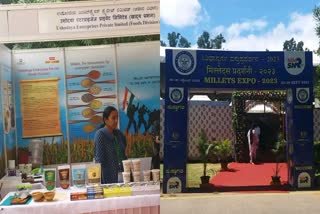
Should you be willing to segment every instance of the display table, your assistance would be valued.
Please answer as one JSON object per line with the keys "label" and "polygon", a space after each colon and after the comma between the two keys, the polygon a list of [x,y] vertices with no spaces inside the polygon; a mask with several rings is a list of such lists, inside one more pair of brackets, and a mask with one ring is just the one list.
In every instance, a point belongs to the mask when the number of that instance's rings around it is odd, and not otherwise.
{"label": "display table", "polygon": [[[16,191],[16,186],[20,184],[22,184],[22,181],[20,176],[4,176],[0,181],[0,183],[3,183],[3,185],[1,189],[1,196],[3,197],[7,195],[10,192]],[[43,183],[33,183],[32,186],[31,190],[41,189],[45,187],[41,184]],[[31,184],[29,183],[24,183],[25,184]]]}
{"label": "display table", "polygon": [[[160,214],[160,194],[141,195],[129,196],[116,197],[100,199],[81,200],[75,201],[70,201],[70,190],[64,190],[57,188],[55,197],[53,201],[49,202],[34,202],[32,199],[29,204],[24,205],[20,205],[0,206],[0,214],[9,214],[14,213],[18,214],[33,213],[43,213],[47,214],[68,213],[87,213],[96,214],[100,213],[113,214]],[[1,204],[8,198],[14,194],[14,192],[9,192],[2,201]]]}

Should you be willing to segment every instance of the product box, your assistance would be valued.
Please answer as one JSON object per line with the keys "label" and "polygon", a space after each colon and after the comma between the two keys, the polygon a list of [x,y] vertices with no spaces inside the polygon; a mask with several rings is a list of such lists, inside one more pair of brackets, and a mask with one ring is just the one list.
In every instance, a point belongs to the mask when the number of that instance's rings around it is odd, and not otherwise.
{"label": "product box", "polygon": [[132,195],[132,191],[131,187],[107,187],[103,188],[103,194],[105,198],[110,197],[128,196],[130,196]]}
{"label": "product box", "polygon": [[103,195],[103,188],[100,186],[90,186],[88,187],[87,188],[87,198],[90,199],[100,199],[104,198]]}
{"label": "product box", "polygon": [[87,194],[86,192],[76,192],[74,193],[70,193],[70,199],[71,201],[82,200],[86,200],[88,199]]}

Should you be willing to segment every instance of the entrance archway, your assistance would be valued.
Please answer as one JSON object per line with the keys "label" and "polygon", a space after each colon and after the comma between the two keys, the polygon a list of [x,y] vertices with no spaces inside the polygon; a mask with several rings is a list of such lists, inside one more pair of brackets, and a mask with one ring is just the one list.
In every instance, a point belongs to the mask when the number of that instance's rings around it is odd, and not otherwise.
{"label": "entrance archway", "polygon": [[[235,157],[238,162],[248,162],[249,159],[247,139],[246,134],[250,127],[250,124],[255,121],[259,125],[263,131],[260,136],[259,151],[267,154],[269,149],[274,145],[270,145],[271,142],[275,142],[278,140],[278,136],[279,132],[285,136],[285,118],[284,110],[281,103],[286,101],[286,91],[254,91],[237,91],[233,93],[232,98],[233,107],[232,111],[233,126],[235,133]],[[252,105],[259,101],[265,104],[265,101],[274,102],[278,102],[278,108],[273,106],[271,109],[276,114],[268,113],[257,113],[252,112],[250,115],[248,111]],[[263,157],[260,161],[270,161],[260,154],[258,157]],[[245,103],[250,100],[253,101],[252,104]]]}
{"label": "entrance archway", "polygon": [[[188,105],[188,92],[190,88],[199,88],[257,90],[286,90],[285,120],[286,126],[287,148],[288,177],[290,186],[297,189],[313,187],[313,99],[313,85],[312,52],[246,52],[224,51],[177,49],[166,49],[166,74],[164,140],[164,161],[163,192],[186,192],[187,137]],[[234,103],[235,108],[240,108],[239,114],[244,114],[243,110],[245,106],[243,102]],[[240,126],[244,126],[240,130],[245,130],[245,124],[241,119],[235,122]],[[235,144],[241,147],[241,139],[237,138]],[[242,135],[244,139],[246,134]]]}

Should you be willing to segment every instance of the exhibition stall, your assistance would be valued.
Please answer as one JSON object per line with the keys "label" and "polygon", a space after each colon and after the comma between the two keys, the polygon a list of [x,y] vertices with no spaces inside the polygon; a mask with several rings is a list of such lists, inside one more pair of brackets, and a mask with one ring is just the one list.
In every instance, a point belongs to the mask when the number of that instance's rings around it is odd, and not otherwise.
{"label": "exhibition stall", "polygon": [[[137,42],[95,46],[42,49],[9,50],[5,45],[0,45],[0,174],[1,194],[0,213],[34,213],[66,211],[73,213],[112,213],[116,210],[126,213],[159,213],[160,195],[159,170],[151,171],[152,141],[151,131],[155,120],[160,119],[160,106],[159,97],[160,83],[159,60],[159,40],[149,42]],[[28,5],[13,5],[0,8],[1,25],[0,43],[48,41],[95,38],[104,38],[159,34],[159,0],[126,1],[116,1],[78,2],[71,3]],[[119,128],[125,135],[127,143],[126,154],[130,163],[131,169],[124,171],[123,182],[109,185],[101,184],[100,178],[95,178],[96,183],[91,183],[92,177],[101,174],[101,169],[92,173],[89,169],[94,163],[94,139],[95,133],[103,123],[102,117],[103,109],[108,106],[114,106],[119,112]],[[85,174],[76,174],[73,167],[83,165],[85,170]],[[61,167],[68,167],[68,178],[62,177]],[[79,188],[75,175],[82,179],[83,185]],[[139,170],[133,170],[136,160],[140,161]],[[26,25],[25,20],[29,23],[29,30],[22,35]],[[137,110],[131,114],[128,110],[133,105]],[[36,194],[41,195],[41,200],[37,200]],[[136,25],[141,25],[138,31]],[[53,198],[47,199],[48,194]],[[19,19],[19,23],[14,22]]]}
{"label": "exhibition stall", "polygon": [[51,165],[50,168],[39,169],[39,171],[32,173],[41,178],[32,184],[26,183],[22,184],[20,177],[7,177],[3,178],[5,182],[12,182],[16,184],[16,190],[8,193],[0,203],[0,213],[55,213],[59,212],[66,213],[142,213],[146,214],[159,213],[160,193],[160,170],[145,170],[141,160],[139,159],[123,160],[123,183],[101,184],[101,169],[100,164],[87,163],[83,164],[59,165],[54,169]]}
{"label": "exhibition stall", "polygon": [[[153,114],[159,110],[159,87],[160,82],[158,60],[158,41],[148,42],[129,43],[105,46],[78,47],[72,48],[56,49],[18,50],[11,51],[2,46],[2,51],[7,54],[8,64],[1,63],[1,73],[2,107],[4,138],[5,146],[2,147],[2,164],[8,163],[7,167],[3,166],[2,175],[7,175],[6,179],[20,176],[21,172],[20,165],[32,164],[31,169],[42,166],[67,163],[92,162],[94,151],[94,133],[102,123],[102,113],[104,108],[111,105],[119,109],[119,127],[127,137],[127,157],[132,158],[145,158],[142,153],[136,153],[134,148],[140,146],[142,150],[149,150],[146,168],[150,170],[151,164],[152,137],[150,133],[153,125],[135,126],[130,126],[131,121],[127,111],[127,105],[143,106],[146,112],[144,118],[148,124],[152,124],[154,119]],[[10,182],[3,180],[3,189],[10,188]],[[140,119],[137,113],[132,119],[138,121]],[[148,151],[142,151],[145,155]],[[2,191],[4,196],[7,192]],[[13,65],[9,66],[12,60]]]}

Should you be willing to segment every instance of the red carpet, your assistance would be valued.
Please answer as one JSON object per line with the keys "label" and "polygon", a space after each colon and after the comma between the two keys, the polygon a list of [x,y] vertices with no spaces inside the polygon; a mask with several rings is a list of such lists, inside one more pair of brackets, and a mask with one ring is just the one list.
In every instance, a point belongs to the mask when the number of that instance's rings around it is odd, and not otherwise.
{"label": "red carpet", "polygon": [[273,170],[277,163],[263,163],[254,165],[247,163],[231,163],[228,165],[229,171],[220,171],[216,176],[211,179],[210,183],[214,185],[214,188],[218,191],[235,191],[239,190],[243,191],[270,190],[289,190],[288,186],[287,163],[280,163],[280,173],[282,186],[276,186],[270,185],[271,177],[274,173]]}

